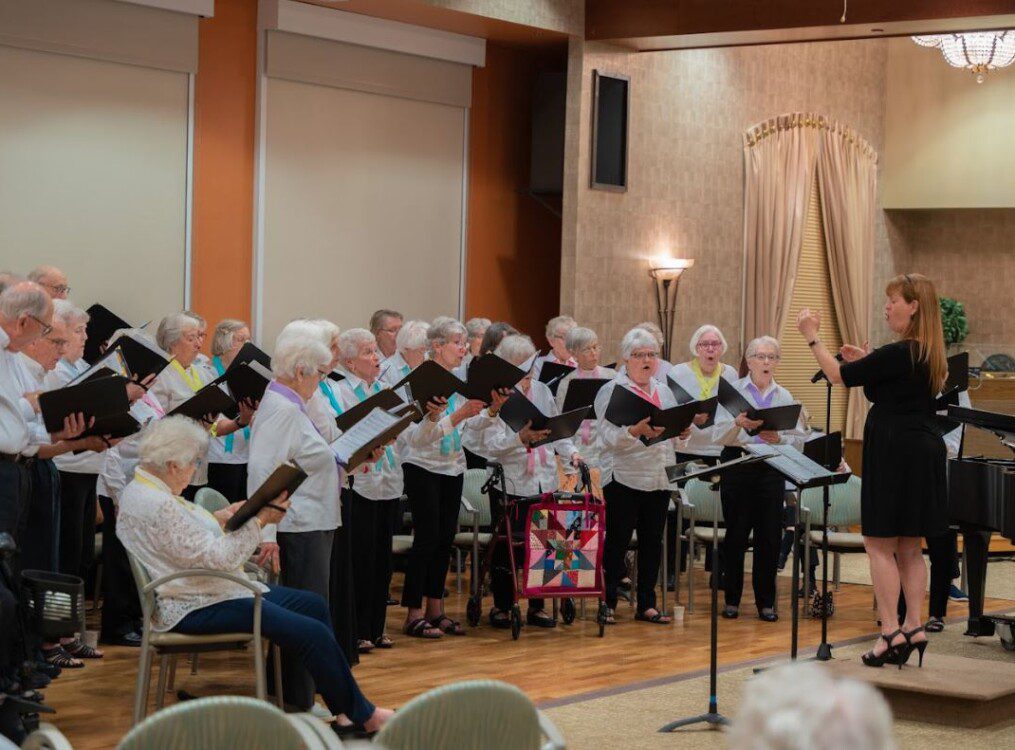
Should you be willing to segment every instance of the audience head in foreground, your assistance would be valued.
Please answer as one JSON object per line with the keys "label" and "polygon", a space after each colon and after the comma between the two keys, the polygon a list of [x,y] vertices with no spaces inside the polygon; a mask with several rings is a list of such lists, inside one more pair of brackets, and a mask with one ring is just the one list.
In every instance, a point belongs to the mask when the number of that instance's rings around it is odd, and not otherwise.
{"label": "audience head in foreground", "polygon": [[810,750],[815,747],[830,750],[892,750],[895,746],[892,736],[892,716],[886,701],[873,687],[859,681],[833,678],[825,668],[816,664],[795,663],[774,668],[763,673],[747,683],[742,703],[729,734],[729,747],[739,750]]}

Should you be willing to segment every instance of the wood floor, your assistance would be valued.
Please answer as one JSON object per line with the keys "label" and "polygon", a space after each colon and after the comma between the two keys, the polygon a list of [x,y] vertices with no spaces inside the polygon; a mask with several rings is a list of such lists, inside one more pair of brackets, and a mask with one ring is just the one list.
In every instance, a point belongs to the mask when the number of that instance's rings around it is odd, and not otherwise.
{"label": "wood floor", "polygon": [[[404,609],[389,608],[389,628],[396,648],[365,655],[354,672],[367,697],[379,705],[397,707],[423,691],[448,682],[477,678],[496,678],[518,685],[536,702],[705,669],[709,658],[708,580],[699,570],[700,585],[696,589],[697,613],[685,615],[683,625],[659,626],[633,621],[633,611],[622,601],[618,613],[619,622],[600,640],[594,618],[595,606],[588,607],[589,620],[550,630],[524,628],[518,642],[512,642],[508,631],[494,630],[484,624],[460,638],[447,636],[439,641],[421,641],[399,635]],[[47,702],[59,711],[49,719],[67,735],[76,750],[111,748],[129,730],[138,652],[128,648],[108,648],[105,660],[89,662],[84,670],[67,670],[45,690]],[[748,582],[739,620],[719,622],[719,665],[788,653],[790,634],[788,579],[779,578],[781,622],[771,624],[756,620]],[[203,656],[196,677],[181,663],[177,673],[177,685],[196,695],[252,694],[252,671],[250,655],[242,653]],[[876,632],[871,587],[845,584],[835,597],[836,612],[829,625],[830,641],[837,642]],[[800,648],[820,643],[820,622],[801,618]],[[452,592],[447,609],[463,621],[467,595]],[[987,612],[1015,606],[1015,602],[988,599]],[[949,617],[966,614],[965,605],[949,604]],[[396,592],[401,579],[396,575]]]}

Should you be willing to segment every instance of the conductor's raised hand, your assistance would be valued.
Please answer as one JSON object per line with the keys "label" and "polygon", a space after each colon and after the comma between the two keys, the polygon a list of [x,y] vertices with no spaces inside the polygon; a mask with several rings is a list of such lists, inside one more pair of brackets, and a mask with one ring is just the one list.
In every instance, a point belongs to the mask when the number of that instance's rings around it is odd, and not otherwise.
{"label": "conductor's raised hand", "polygon": [[797,317],[797,327],[799,331],[808,341],[812,340],[817,336],[820,329],[820,311],[810,309],[805,307],[801,309]]}

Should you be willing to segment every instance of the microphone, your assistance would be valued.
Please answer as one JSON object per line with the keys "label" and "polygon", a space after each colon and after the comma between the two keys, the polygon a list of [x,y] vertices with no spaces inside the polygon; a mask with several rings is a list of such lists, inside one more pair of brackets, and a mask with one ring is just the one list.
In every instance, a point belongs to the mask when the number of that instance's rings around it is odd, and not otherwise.
{"label": "microphone", "polygon": [[487,461],[487,468],[490,469],[490,474],[481,488],[481,493],[488,494],[490,489],[494,487],[497,481],[503,474],[503,467],[501,463],[491,461]]}
{"label": "microphone", "polygon": [[[827,381],[827,377],[822,370],[820,369],[811,377],[810,382],[815,385],[818,382],[823,379]],[[844,361],[841,353],[837,353],[835,356],[835,359],[840,362]]]}

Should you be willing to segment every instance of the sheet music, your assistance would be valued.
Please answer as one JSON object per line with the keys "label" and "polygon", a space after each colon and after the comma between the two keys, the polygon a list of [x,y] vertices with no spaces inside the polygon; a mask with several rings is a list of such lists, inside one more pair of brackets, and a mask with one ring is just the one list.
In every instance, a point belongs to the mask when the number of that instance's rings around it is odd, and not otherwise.
{"label": "sheet music", "polygon": [[269,381],[273,379],[273,373],[261,363],[255,360],[246,363],[248,367]]}
{"label": "sheet music", "polygon": [[797,449],[787,445],[753,444],[743,445],[744,450],[754,455],[764,456],[765,462],[785,475],[791,478],[794,483],[801,484],[806,484],[818,479],[835,475],[807,457]]}
{"label": "sheet music", "polygon": [[354,454],[373,439],[395,424],[399,422],[399,418],[379,408],[375,408],[369,414],[347,430],[331,444],[331,448],[342,463],[347,465]]}
{"label": "sheet music", "polygon": [[129,379],[130,374],[122,355],[119,350],[114,350],[104,356],[93,365],[83,372],[78,375],[68,382],[67,386],[79,384],[100,369],[107,368],[117,375],[120,375]]}

